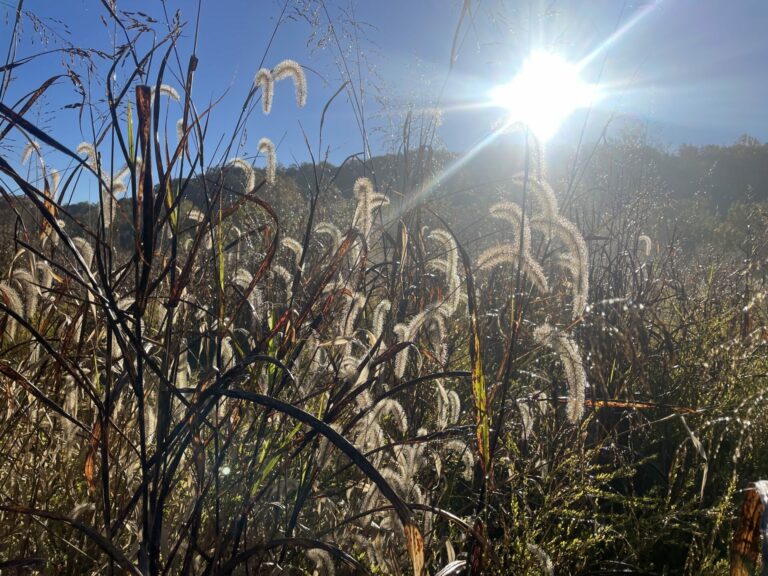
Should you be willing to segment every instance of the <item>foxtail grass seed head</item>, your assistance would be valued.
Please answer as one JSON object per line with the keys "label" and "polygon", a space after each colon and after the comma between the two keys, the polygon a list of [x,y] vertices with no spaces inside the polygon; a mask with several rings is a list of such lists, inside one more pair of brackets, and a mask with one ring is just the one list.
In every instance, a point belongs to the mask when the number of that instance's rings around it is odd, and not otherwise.
{"label": "foxtail grass seed head", "polygon": [[528,254],[519,254],[518,247],[507,244],[502,244],[491,247],[480,254],[477,261],[479,270],[489,270],[502,264],[512,264],[520,267],[520,271],[525,274],[529,281],[542,293],[548,293],[550,289],[548,281],[539,263]]}
{"label": "foxtail grass seed head", "polygon": [[562,244],[566,253],[555,261],[570,273],[573,283],[573,318],[579,317],[584,313],[588,301],[589,289],[589,261],[588,250],[585,240],[576,226],[564,217],[558,214],[553,218],[542,216],[533,220],[536,227],[557,238]]}
{"label": "foxtail grass seed head", "polygon": [[544,180],[539,180],[528,175],[527,181],[524,173],[518,173],[512,177],[513,184],[520,188],[527,188],[533,199],[538,209],[538,214],[549,217],[555,217],[559,211],[557,198],[551,186]]}
{"label": "foxtail grass seed head", "polygon": [[638,237],[638,245],[639,253],[646,258],[648,258],[651,256],[653,243],[650,237],[644,234],[643,234]]}
{"label": "foxtail grass seed head", "polygon": [[428,263],[429,267],[440,272],[444,275],[446,282],[446,292],[448,295],[446,300],[448,316],[452,316],[457,311],[462,293],[461,288],[461,279],[459,274],[458,257],[458,248],[455,240],[451,234],[444,230],[438,229],[433,231],[429,234],[429,238],[439,243],[441,252],[444,252],[444,258],[432,260]]}
{"label": "foxtail grass seed head", "polygon": [[275,82],[290,77],[293,81],[295,92],[297,106],[300,108],[306,104],[307,92],[306,78],[302,67],[294,60],[287,59],[278,64],[272,71],[272,76]]}
{"label": "foxtail grass seed head", "polygon": [[472,480],[475,461],[470,447],[464,442],[457,440],[452,440],[440,446],[440,452],[443,454],[452,453],[460,457],[463,464],[462,478],[468,482]]}
{"label": "foxtail grass seed head", "polygon": [[502,202],[491,206],[490,211],[492,217],[503,220],[509,224],[514,237],[515,243],[522,243],[522,251],[527,254],[531,248],[531,233],[529,223],[524,217],[521,207],[518,204],[510,202]]}
{"label": "foxtail grass seed head", "polygon": [[37,301],[40,294],[40,290],[37,285],[37,280],[30,271],[22,269],[15,269],[13,272],[13,277],[23,290],[24,298],[26,305],[26,317],[31,320],[37,311]]}
{"label": "foxtail grass seed head", "polygon": [[566,409],[568,420],[572,423],[578,423],[583,416],[587,379],[577,344],[564,333],[556,330],[550,325],[546,323],[541,325],[534,330],[534,339],[539,343],[547,346],[557,354],[563,366],[568,388],[568,397]]}
{"label": "foxtail grass seed head", "polygon": [[[22,300],[18,292],[6,281],[0,281],[0,299],[5,306],[15,313],[20,316],[24,316],[24,309]],[[9,338],[13,339],[15,335],[17,322],[14,318],[4,314],[7,318],[6,329],[6,333]]]}
{"label": "foxtail grass seed head", "polygon": [[327,551],[317,548],[307,550],[307,558],[312,562],[314,569],[311,576],[335,576],[335,569],[332,557]]}
{"label": "foxtail grass seed head", "polygon": [[[159,90],[160,94],[168,97],[172,100],[176,102],[180,102],[180,96],[178,92],[175,88],[171,86],[166,84],[162,84]],[[151,98],[154,99],[156,90],[156,86],[151,86]]]}
{"label": "foxtail grass seed head", "polygon": [[85,262],[86,266],[90,269],[93,260],[94,254],[94,249],[88,241],[84,238],[80,237],[76,237],[71,240],[79,252],[83,261]]}
{"label": "foxtail grass seed head", "polygon": [[61,175],[58,169],[51,169],[48,174],[50,178],[50,190],[51,194],[55,196],[58,191],[58,187],[61,179]]}
{"label": "foxtail grass seed head", "polygon": [[113,190],[120,192],[125,191],[125,185],[121,183],[116,183],[111,190],[105,186],[101,186],[101,201],[102,215],[105,229],[109,229],[113,223],[117,206],[117,201],[113,194]]}
{"label": "foxtail grass seed head", "polygon": [[368,178],[362,177],[356,180],[353,187],[353,194],[355,198],[359,201],[373,194],[374,193],[373,184]]}
{"label": "foxtail grass seed head", "polygon": [[82,142],[77,146],[76,153],[79,155],[85,155],[87,159],[87,163],[92,167],[96,166],[97,158],[97,153],[95,148],[92,143],[86,142]]}
{"label": "foxtail grass seed head", "polygon": [[254,170],[250,163],[239,157],[236,157],[229,162],[226,166],[232,167],[239,170],[243,173],[245,185],[245,192],[249,193],[256,187],[256,179]]}
{"label": "foxtail grass seed head", "polygon": [[293,253],[295,264],[298,265],[301,260],[303,252],[302,244],[293,238],[289,237],[284,237],[281,241],[282,246],[288,250]]}
{"label": "foxtail grass seed head", "polygon": [[383,332],[386,319],[391,309],[391,301],[384,299],[379,302],[374,310],[372,328],[373,333],[376,338],[380,337]]}
{"label": "foxtail grass seed head", "polygon": [[23,150],[21,156],[21,164],[27,164],[33,153],[40,154],[40,144],[36,141],[33,140],[28,143]]}
{"label": "foxtail grass seed head", "polygon": [[271,185],[275,183],[276,177],[276,163],[277,165],[275,147],[271,140],[267,138],[261,138],[258,144],[258,149],[259,153],[264,154],[266,161],[266,182]]}
{"label": "foxtail grass seed head", "polygon": [[327,222],[321,222],[316,226],[315,230],[316,234],[324,234],[330,236],[332,240],[332,249],[335,251],[341,243],[342,236],[341,232],[338,227],[331,223]]}
{"label": "foxtail grass seed head", "polygon": [[373,183],[367,178],[362,177],[356,180],[353,187],[353,194],[357,201],[357,205],[353,219],[353,227],[360,231],[363,236],[367,238],[370,234],[373,223],[373,215],[376,210],[389,205],[389,200],[385,195],[374,192]]}
{"label": "foxtail grass seed head", "polygon": [[269,69],[263,68],[257,72],[254,81],[254,89],[261,89],[262,95],[262,100],[261,98],[263,113],[265,114],[269,114],[271,110],[274,90],[274,81],[272,73]]}

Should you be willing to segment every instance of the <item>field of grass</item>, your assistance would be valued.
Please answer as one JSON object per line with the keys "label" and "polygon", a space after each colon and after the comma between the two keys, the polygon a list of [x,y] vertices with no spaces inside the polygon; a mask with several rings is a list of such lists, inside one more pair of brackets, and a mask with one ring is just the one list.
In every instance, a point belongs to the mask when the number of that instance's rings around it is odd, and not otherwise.
{"label": "field of grass", "polygon": [[[178,27],[141,50],[130,42],[112,57],[125,82],[104,81],[106,100],[88,95],[93,139],[76,146],[39,127],[29,111],[46,92],[47,84],[14,104],[0,98],[0,140],[12,134],[22,146],[6,146],[0,159],[3,226],[0,296],[0,571],[23,574],[729,574],[731,545],[744,492],[768,473],[767,371],[768,367],[762,212],[755,206],[749,230],[722,228],[745,252],[697,240],[698,212],[679,222],[669,217],[679,206],[653,193],[653,181],[638,183],[606,169],[611,189],[599,202],[584,202],[584,184],[548,176],[533,135],[523,130],[522,170],[498,184],[471,183],[482,210],[471,214],[451,190],[422,194],[443,168],[431,147],[435,118],[391,159],[394,169],[340,185],[338,169],[317,158],[292,178],[277,163],[273,142],[263,137],[238,158],[246,120],[270,111],[275,83],[292,83],[298,107],[309,97],[304,69],[292,60],[267,62],[233,115],[233,131],[214,160],[205,147],[207,115],[227,112],[194,101],[196,55],[177,53]],[[87,181],[99,190],[100,202],[74,213],[71,195]],[[184,111],[174,131],[164,122],[170,102]],[[57,172],[46,160],[49,154],[66,159],[69,168]],[[626,169],[635,149],[612,161]],[[115,12],[113,24],[129,27],[127,16]],[[170,88],[171,71],[184,83]]]}

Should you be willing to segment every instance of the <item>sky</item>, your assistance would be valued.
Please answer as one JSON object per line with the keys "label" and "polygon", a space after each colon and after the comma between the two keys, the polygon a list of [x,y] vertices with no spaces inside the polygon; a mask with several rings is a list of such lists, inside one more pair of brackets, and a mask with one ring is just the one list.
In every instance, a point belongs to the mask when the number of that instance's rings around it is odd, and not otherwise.
{"label": "sky", "polygon": [[[200,61],[193,96],[199,109],[215,101],[206,144],[210,158],[254,155],[257,140],[265,135],[276,143],[279,162],[286,165],[326,155],[336,164],[351,154],[386,152],[400,138],[405,113],[412,111],[416,126],[440,112],[439,142],[452,152],[466,152],[485,140],[502,118],[504,112],[487,104],[493,87],[512,78],[532,49],[555,51],[571,62],[582,62],[584,80],[603,86],[605,95],[593,110],[574,113],[555,137],[561,143],[575,143],[585,125],[587,137],[597,137],[609,121],[609,134],[617,136],[626,125],[643,127],[651,141],[670,150],[682,144],[731,144],[744,132],[768,141],[768,113],[764,99],[768,91],[768,2],[764,0],[665,0],[657,1],[587,0],[472,0],[460,26],[461,0],[225,0],[202,1],[197,52]],[[16,59],[70,44],[112,52],[113,28],[104,25],[105,8],[98,0],[28,0],[23,6],[42,20],[45,42],[26,18]],[[219,144],[222,137],[231,132],[258,68],[271,67],[288,57],[305,66],[309,94],[307,106],[298,110],[290,82],[279,82],[269,117],[256,110],[247,120],[245,136],[227,155]],[[91,138],[89,123],[79,124],[79,110],[65,107],[79,100],[70,82],[59,79],[27,116],[72,148]],[[184,68],[193,43],[196,3],[189,0],[117,1],[119,10],[140,10],[156,18],[162,31],[163,5],[171,15],[179,8],[187,25],[178,46],[182,67],[172,61],[167,82],[180,90],[179,68]],[[16,72],[3,101],[10,104],[62,69],[63,55],[55,53],[34,59]],[[0,0],[0,50],[8,45],[15,1]],[[168,123],[170,134],[182,112],[181,105],[169,102]],[[325,106],[347,78],[352,82],[328,107],[321,137],[320,120]],[[96,102],[105,95],[103,80],[94,82],[91,91]],[[94,77],[104,74],[106,63],[97,61]],[[8,142],[0,143],[0,154],[10,154]],[[74,62],[75,69],[85,78],[82,62]],[[149,73],[154,80],[159,60],[155,60]],[[450,57],[457,27],[454,64]],[[125,70],[117,69],[118,84]]]}

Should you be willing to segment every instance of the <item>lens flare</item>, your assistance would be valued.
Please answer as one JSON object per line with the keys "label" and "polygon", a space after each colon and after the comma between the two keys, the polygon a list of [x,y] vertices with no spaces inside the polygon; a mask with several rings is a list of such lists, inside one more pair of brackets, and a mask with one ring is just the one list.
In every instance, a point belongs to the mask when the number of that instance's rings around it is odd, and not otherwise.
{"label": "lens flare", "polygon": [[509,114],[508,123],[524,123],[541,141],[546,141],[556,133],[565,119],[578,108],[588,107],[597,101],[600,95],[598,88],[583,81],[579,76],[580,66],[569,62],[556,54],[543,51],[533,52],[525,63],[517,76],[509,83],[496,87],[491,93],[491,104],[507,109]]}

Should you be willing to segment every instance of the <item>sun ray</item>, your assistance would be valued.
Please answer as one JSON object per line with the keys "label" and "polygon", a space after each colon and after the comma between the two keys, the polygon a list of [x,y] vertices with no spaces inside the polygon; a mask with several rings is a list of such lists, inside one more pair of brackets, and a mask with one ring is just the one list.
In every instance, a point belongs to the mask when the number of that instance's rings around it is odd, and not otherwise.
{"label": "sun ray", "polygon": [[564,120],[576,109],[591,106],[600,96],[599,88],[584,81],[579,77],[580,65],[570,63],[557,54],[544,51],[535,51],[529,57],[518,74],[511,82],[496,87],[491,93],[492,104],[508,109],[508,123],[521,122],[530,128],[540,141],[546,141],[555,134]]}
{"label": "sun ray", "polygon": [[600,54],[604,52],[624,36],[628,32],[636,26],[639,22],[643,20],[657,8],[662,4],[662,0],[658,0],[651,4],[641,8],[626,22],[620,26],[607,38],[585,57],[579,61],[578,66],[580,70],[584,68],[588,65]]}

